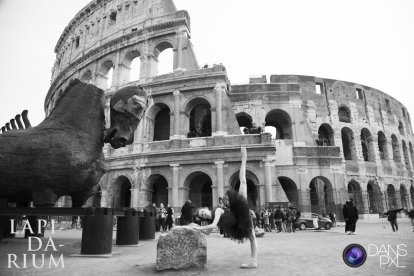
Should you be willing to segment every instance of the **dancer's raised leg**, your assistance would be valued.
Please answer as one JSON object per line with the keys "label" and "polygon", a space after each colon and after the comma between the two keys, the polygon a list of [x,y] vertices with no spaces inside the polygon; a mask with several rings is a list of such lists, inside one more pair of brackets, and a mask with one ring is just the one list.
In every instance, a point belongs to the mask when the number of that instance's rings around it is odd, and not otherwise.
{"label": "dancer's raised leg", "polygon": [[247,156],[247,152],[245,147],[242,147],[241,149],[241,153],[242,157],[240,170],[239,175],[240,184],[239,189],[239,194],[243,196],[247,199],[247,191],[246,172],[246,166]]}

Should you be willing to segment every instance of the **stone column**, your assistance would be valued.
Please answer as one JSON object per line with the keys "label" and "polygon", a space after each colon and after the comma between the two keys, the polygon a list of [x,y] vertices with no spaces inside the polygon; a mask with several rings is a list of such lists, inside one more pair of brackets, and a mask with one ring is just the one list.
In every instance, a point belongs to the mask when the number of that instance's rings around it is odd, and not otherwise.
{"label": "stone column", "polygon": [[138,208],[139,204],[139,191],[138,187],[133,187],[135,188],[130,189],[131,193],[131,202],[130,207],[133,208]]}
{"label": "stone column", "polygon": [[107,190],[102,190],[101,193],[101,199],[100,206],[104,208],[105,207],[109,207],[108,204],[108,194]]}
{"label": "stone column", "polygon": [[181,94],[179,90],[175,90],[173,93],[174,99],[174,134],[173,138],[179,139],[180,127],[180,96]]}
{"label": "stone column", "polygon": [[216,117],[216,130],[215,128],[216,135],[224,135],[223,130],[223,125],[222,106],[222,95],[226,88],[226,84],[223,82],[221,83],[217,83],[214,89],[215,91]]}
{"label": "stone column", "polygon": [[179,164],[170,164],[170,166],[172,170],[172,186],[171,199],[171,203],[172,207],[176,208],[180,207],[179,204],[178,200],[179,184]]}
{"label": "stone column", "polygon": [[272,192],[271,173],[271,168],[272,170],[271,164],[269,160],[265,159],[264,161],[263,159],[264,164],[264,168],[265,190],[265,201],[268,202],[272,202]]}
{"label": "stone column", "polygon": [[224,174],[223,169],[224,165],[224,161],[220,160],[221,161],[215,161],[214,164],[216,165],[217,181],[217,185],[216,183],[217,189],[217,198],[219,197],[223,197],[224,193]]}
{"label": "stone column", "polygon": [[183,61],[183,41],[184,39],[187,35],[186,31],[183,29],[179,29],[176,36],[177,41],[176,56],[177,63],[176,64],[174,70],[184,70]]}

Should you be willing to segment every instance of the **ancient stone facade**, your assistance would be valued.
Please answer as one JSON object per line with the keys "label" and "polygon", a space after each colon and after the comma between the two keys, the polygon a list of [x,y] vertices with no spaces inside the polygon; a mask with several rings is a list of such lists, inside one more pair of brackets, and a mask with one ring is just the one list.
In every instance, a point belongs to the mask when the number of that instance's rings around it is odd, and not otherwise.
{"label": "ancient stone facade", "polygon": [[[409,114],[402,104],[388,95],[371,87],[343,81],[296,75],[272,75],[268,83],[266,76],[250,79],[250,84],[230,86],[225,67],[221,65],[200,68],[196,60],[190,39],[190,18],[186,11],[177,11],[172,0],[123,1],[95,0],[81,10],[69,24],[59,39],[55,49],[57,57],[52,73],[52,84],[45,101],[45,111],[49,114],[64,88],[73,77],[103,87],[109,97],[115,90],[128,85],[142,85],[151,96],[152,102],[136,132],[134,144],[125,148],[114,150],[109,147],[104,148],[108,171],[100,183],[101,194],[93,200],[103,206],[144,208],[153,203],[170,203],[177,211],[189,197],[195,206],[214,206],[227,189],[239,189],[240,146],[248,147],[247,174],[249,203],[259,208],[269,202],[289,201],[304,211],[321,212],[335,210],[338,215],[346,199],[353,197],[363,218],[380,213],[392,205],[411,207],[414,199],[413,172],[414,153],[413,148],[414,138]],[[173,70],[170,74],[157,75],[158,55],[166,49],[173,49]],[[139,80],[130,81],[131,62],[136,58],[140,60]],[[113,72],[110,87],[108,80],[109,70]]]}

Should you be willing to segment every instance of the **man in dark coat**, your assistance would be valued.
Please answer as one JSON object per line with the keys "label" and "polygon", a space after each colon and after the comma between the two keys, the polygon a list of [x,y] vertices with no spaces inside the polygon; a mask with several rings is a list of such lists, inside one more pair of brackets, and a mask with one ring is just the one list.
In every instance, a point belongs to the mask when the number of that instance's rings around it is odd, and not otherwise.
{"label": "man in dark coat", "polygon": [[192,222],[193,214],[193,207],[190,200],[187,200],[183,206],[182,205],[180,221],[181,225],[187,225],[191,223]]}
{"label": "man in dark coat", "polygon": [[355,233],[356,223],[359,217],[358,216],[358,211],[356,207],[353,203],[353,199],[349,199],[343,207],[343,214],[345,221],[346,225],[345,226],[345,233],[349,235],[355,235]]}
{"label": "man in dark coat", "polygon": [[399,233],[397,221],[397,213],[401,212],[404,209],[402,208],[398,209],[394,209],[394,206],[391,206],[391,209],[385,213],[383,214],[388,216],[388,220],[391,224],[392,230],[398,234]]}

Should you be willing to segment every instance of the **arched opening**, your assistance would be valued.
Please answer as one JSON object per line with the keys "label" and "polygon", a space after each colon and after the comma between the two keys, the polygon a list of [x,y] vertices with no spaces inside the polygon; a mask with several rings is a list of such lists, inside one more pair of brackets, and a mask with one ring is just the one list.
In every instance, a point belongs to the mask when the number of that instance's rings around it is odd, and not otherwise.
{"label": "arched opening", "polygon": [[112,202],[113,208],[121,208],[130,207],[131,201],[131,188],[132,186],[128,178],[124,176],[119,176],[115,181],[113,185],[113,200]]}
{"label": "arched opening", "polygon": [[324,212],[328,213],[330,211],[335,211],[335,204],[333,194],[332,183],[325,177],[319,176],[312,179],[309,185],[310,198],[311,202],[311,212],[321,214]]}
{"label": "arched opening", "polygon": [[400,121],[399,120],[399,124],[398,129],[400,133],[400,135],[404,136],[405,134],[403,123]]}
{"label": "arched opening", "polygon": [[131,82],[139,80],[140,76],[141,60],[142,59],[138,56],[131,60],[130,67],[129,81]]}
{"label": "arched opening", "polygon": [[345,106],[342,106],[338,108],[338,114],[339,120],[340,122],[349,123],[351,122],[351,118],[349,109]]}
{"label": "arched opening", "polygon": [[408,194],[406,189],[404,185],[401,185],[400,188],[400,192],[401,204],[403,208],[409,208],[408,203]]}
{"label": "arched opening", "polygon": [[157,75],[167,74],[173,72],[174,70],[174,62],[173,47],[170,43],[166,42],[162,42],[155,47],[155,57],[156,55],[158,61],[157,64]]}
{"label": "arched opening", "polygon": [[384,133],[381,131],[380,131],[377,133],[378,137],[378,146],[380,155],[380,159],[383,160],[384,160],[388,159],[388,155],[387,140]]}
{"label": "arched opening", "polygon": [[167,206],[168,202],[168,183],[166,179],[163,176],[159,175],[152,175],[151,178],[152,182],[150,187],[152,187],[151,202],[156,204],[158,207],[162,202],[164,206]]}
{"label": "arched opening", "polygon": [[411,160],[411,164],[413,169],[414,169],[414,152],[413,147],[410,141],[409,143],[409,148]]}
{"label": "arched opening", "polygon": [[272,134],[271,135],[271,139],[274,140],[275,140],[277,135],[277,131],[275,127],[271,126],[265,126],[264,132]]}
{"label": "arched opening", "polygon": [[393,157],[394,162],[399,163],[401,163],[401,159],[399,147],[399,143],[397,137],[393,134],[391,137],[392,141]]}
{"label": "arched opening", "polygon": [[212,193],[212,181],[210,177],[206,174],[202,172],[193,172],[188,178],[189,195],[188,197],[192,202],[193,206],[197,207],[207,207],[211,209],[213,208]]}
{"label": "arched opening", "polygon": [[[252,171],[247,170],[246,172],[247,192],[247,197],[249,205],[251,209],[255,209],[258,204],[258,185],[259,183],[257,178],[254,173],[250,172]],[[239,191],[240,183],[239,175],[239,171],[235,173],[234,173],[230,179],[230,185],[234,190]]]}
{"label": "arched opening", "polygon": [[348,183],[348,195],[350,199],[353,199],[354,203],[358,210],[358,213],[365,213],[363,200],[361,188],[358,182],[357,182],[353,180]]}
{"label": "arched opening", "polygon": [[373,143],[372,138],[372,136],[369,130],[365,128],[364,127],[361,131],[361,135],[360,137],[361,141],[361,145],[364,161],[371,161],[371,162],[375,161],[375,155]]}
{"label": "arched opening", "polygon": [[112,86],[113,70],[113,62],[110,60],[108,60],[103,63],[102,64],[100,68],[99,73],[97,76],[97,81],[98,87],[100,87],[102,89],[107,89],[111,87]]}
{"label": "arched opening", "polygon": [[383,209],[382,194],[380,190],[380,188],[378,184],[371,180],[371,181],[368,182],[367,187],[368,202],[369,212],[372,213],[383,213]]}
{"label": "arched opening", "polygon": [[241,133],[248,134],[250,128],[251,129],[253,126],[252,121],[252,117],[246,113],[245,112],[241,112],[237,114],[236,113],[236,118],[241,131]]}
{"label": "arched opening", "polygon": [[170,139],[170,111],[168,107],[167,106],[163,106],[163,108],[159,111],[155,117],[154,128],[154,136],[153,141],[157,141],[168,140]]}
{"label": "arched opening", "polygon": [[332,128],[329,124],[323,124],[319,127],[318,132],[318,138],[316,142],[318,146],[333,146],[334,144],[334,132]]}
{"label": "arched opening", "polygon": [[353,135],[353,131],[349,128],[348,127],[344,127],[341,131],[342,140],[343,152],[345,160],[356,160],[355,143]]}
{"label": "arched opening", "polygon": [[396,193],[394,186],[391,184],[389,184],[387,188],[388,205],[388,209],[393,209],[398,207]]}
{"label": "arched opening", "polygon": [[276,128],[276,139],[293,139],[292,124],[291,118],[290,117],[288,113],[282,110],[278,109],[270,111],[266,116],[265,121],[265,126],[271,126],[275,128]]}
{"label": "arched opening", "polygon": [[297,186],[294,181],[287,177],[278,177],[278,179],[289,201],[293,206],[298,208],[299,206],[299,196]]}
{"label": "arched opening", "polygon": [[89,83],[89,85],[92,81],[92,74],[90,70],[86,70],[88,71],[84,72],[80,79],[81,81],[85,83]]}
{"label": "arched opening", "polygon": [[402,145],[404,160],[405,166],[406,164],[407,169],[411,169],[410,168],[409,156],[407,146],[404,140],[402,140]]}
{"label": "arched opening", "polygon": [[198,104],[191,110],[190,115],[190,125],[189,132],[193,135],[190,137],[202,137],[211,136],[211,108],[209,104],[203,103],[199,103],[201,104]]}

